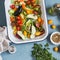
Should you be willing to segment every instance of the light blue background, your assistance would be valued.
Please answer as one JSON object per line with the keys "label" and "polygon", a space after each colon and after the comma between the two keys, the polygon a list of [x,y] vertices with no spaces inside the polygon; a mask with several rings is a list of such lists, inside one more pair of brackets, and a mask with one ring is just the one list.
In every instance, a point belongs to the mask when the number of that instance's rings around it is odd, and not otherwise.
{"label": "light blue background", "polygon": [[[17,50],[15,54],[12,54],[12,55],[7,52],[5,52],[2,54],[3,60],[33,60],[32,56],[31,55],[32,48],[34,43],[29,43],[25,44],[22,44],[18,45],[12,44],[15,45]],[[57,29],[55,30],[51,29],[49,24],[48,29],[49,27],[48,31],[49,29],[49,35],[48,36],[44,41],[40,42],[34,42],[37,43],[46,44],[47,41],[50,45],[49,48],[50,46],[50,52],[54,54],[52,55],[58,59],[56,60],[60,60],[60,52],[58,52],[58,53],[53,51],[53,47],[56,46],[51,43],[49,37],[50,39],[50,34],[55,31],[60,31],[60,19],[56,16],[51,16],[47,14],[47,18],[48,20],[51,19],[55,22],[54,23],[57,27]],[[4,14],[1,16],[1,15],[4,11],[2,0],[1,0],[0,5],[1,3],[0,9],[2,9],[0,12],[0,18],[3,20],[0,20],[0,24],[1,26],[6,25],[5,19],[4,21],[5,17],[5,16]],[[60,0],[45,0],[46,6],[46,8],[50,7],[56,3],[60,3]],[[4,16],[4,17],[4,18],[2,17],[3,16]],[[3,23],[2,24],[2,22],[3,22]]]}

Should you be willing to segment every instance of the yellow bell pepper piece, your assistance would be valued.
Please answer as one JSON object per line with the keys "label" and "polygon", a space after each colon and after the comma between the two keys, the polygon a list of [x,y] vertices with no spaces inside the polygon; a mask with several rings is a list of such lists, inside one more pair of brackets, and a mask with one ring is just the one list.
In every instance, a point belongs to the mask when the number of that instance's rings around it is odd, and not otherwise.
{"label": "yellow bell pepper piece", "polygon": [[39,22],[43,21],[42,20],[39,16],[38,21]]}
{"label": "yellow bell pepper piece", "polygon": [[42,32],[37,32],[36,31],[35,36],[39,36],[41,33]]}
{"label": "yellow bell pepper piece", "polygon": [[31,14],[32,12],[32,10],[27,10],[29,9],[26,10],[27,14]]}
{"label": "yellow bell pepper piece", "polygon": [[27,36],[27,32],[25,31],[23,32],[24,36]]}

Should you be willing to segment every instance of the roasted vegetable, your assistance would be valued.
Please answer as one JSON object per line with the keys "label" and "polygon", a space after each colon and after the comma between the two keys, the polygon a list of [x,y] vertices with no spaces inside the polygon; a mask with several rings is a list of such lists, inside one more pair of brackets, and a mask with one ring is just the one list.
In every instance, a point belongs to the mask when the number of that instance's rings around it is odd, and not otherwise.
{"label": "roasted vegetable", "polygon": [[35,36],[40,36],[41,32],[37,32],[36,31]]}
{"label": "roasted vegetable", "polygon": [[30,38],[35,38],[35,37],[36,27],[35,29],[34,25],[32,25],[32,29]]}
{"label": "roasted vegetable", "polygon": [[16,35],[18,35],[20,38],[21,39],[25,40],[30,38],[31,39],[39,36],[45,33],[44,27],[43,26],[44,22],[42,18],[41,17],[41,8],[39,0],[13,0],[11,5],[10,6],[10,10],[8,11],[10,16],[10,22],[13,29],[13,33],[15,37],[16,36],[18,38]]}
{"label": "roasted vegetable", "polygon": [[15,5],[11,5],[10,8],[13,9],[15,8]]}
{"label": "roasted vegetable", "polygon": [[27,14],[27,18],[30,18],[36,20],[37,18],[37,16],[33,14],[29,14],[28,16]]}
{"label": "roasted vegetable", "polygon": [[22,7],[20,6],[18,6],[18,8],[14,13],[14,14],[12,15],[17,16],[22,12]]}
{"label": "roasted vegetable", "polygon": [[22,31],[18,31],[17,34],[24,40],[26,40],[26,38],[23,34]]}

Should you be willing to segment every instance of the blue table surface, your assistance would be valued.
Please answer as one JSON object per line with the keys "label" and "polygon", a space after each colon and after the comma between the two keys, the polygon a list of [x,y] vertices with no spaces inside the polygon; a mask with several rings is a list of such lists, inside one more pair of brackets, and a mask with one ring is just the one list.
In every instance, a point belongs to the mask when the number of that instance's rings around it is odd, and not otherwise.
{"label": "blue table surface", "polygon": [[[2,54],[3,60],[33,60],[32,56],[31,56],[32,47],[33,47],[34,43],[19,44],[19,45],[13,44],[14,46],[16,46],[17,51],[16,52],[15,54],[13,54],[12,55],[7,52],[5,52]],[[41,42],[35,42],[36,43],[46,44],[48,42],[50,46],[49,47],[50,47],[50,51],[53,54],[53,56],[57,58],[57,60],[60,60],[60,57],[59,56],[60,56],[60,53],[56,52],[53,51],[53,47],[55,47],[55,45],[52,44],[50,41],[50,35],[52,32],[54,32],[54,31],[60,31],[60,21],[59,18],[57,16],[51,16],[47,14],[47,18],[49,20],[49,19],[52,19],[54,21],[54,23],[57,26],[57,29],[54,30],[50,28],[50,25],[48,25],[48,31],[49,31],[48,37],[44,41],[41,41]],[[0,4],[1,4],[0,9],[1,11],[0,11],[0,18],[2,18],[0,19],[0,24],[1,26],[6,25],[6,21],[5,21],[5,14],[4,14],[5,12],[4,11],[2,0],[1,0]],[[45,0],[45,3],[46,3],[46,8],[53,6],[54,4],[56,4],[56,3],[60,3],[60,0]],[[4,19],[3,16],[4,16]],[[3,15],[2,14],[3,13]],[[1,20],[1,19],[3,19]],[[1,9],[2,9],[2,10]]]}

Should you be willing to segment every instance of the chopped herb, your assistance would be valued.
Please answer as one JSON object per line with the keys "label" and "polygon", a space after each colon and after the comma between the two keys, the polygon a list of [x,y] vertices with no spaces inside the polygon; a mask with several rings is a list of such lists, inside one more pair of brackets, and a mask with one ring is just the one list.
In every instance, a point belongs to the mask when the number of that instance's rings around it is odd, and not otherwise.
{"label": "chopped herb", "polygon": [[43,46],[48,47],[50,45],[47,43]]}
{"label": "chopped herb", "polygon": [[[52,55],[45,46],[44,49],[42,44],[34,44],[33,48],[32,55],[35,59],[36,60],[58,60],[56,58],[52,56]],[[48,44],[45,45],[48,46]]]}

